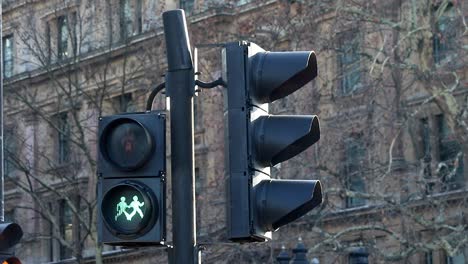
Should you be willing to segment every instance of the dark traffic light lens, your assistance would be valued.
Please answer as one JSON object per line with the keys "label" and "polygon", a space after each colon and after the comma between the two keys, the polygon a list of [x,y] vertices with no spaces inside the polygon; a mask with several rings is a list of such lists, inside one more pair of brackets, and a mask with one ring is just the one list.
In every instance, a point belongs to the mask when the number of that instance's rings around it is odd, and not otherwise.
{"label": "dark traffic light lens", "polygon": [[145,127],[136,121],[130,119],[122,118],[114,121],[106,128],[101,137],[101,150],[103,151],[104,157],[116,166],[124,170],[131,170],[143,166],[150,156],[153,149],[153,142],[149,133]]}
{"label": "dark traffic light lens", "polygon": [[10,257],[7,259],[3,260],[2,264],[21,264],[21,262],[18,258],[14,257]]}
{"label": "dark traffic light lens", "polygon": [[129,238],[141,236],[153,227],[157,219],[159,210],[157,200],[154,196],[151,191],[146,185],[132,181],[125,181],[109,190],[104,196],[101,206],[102,215],[109,230],[117,236],[124,238]]}

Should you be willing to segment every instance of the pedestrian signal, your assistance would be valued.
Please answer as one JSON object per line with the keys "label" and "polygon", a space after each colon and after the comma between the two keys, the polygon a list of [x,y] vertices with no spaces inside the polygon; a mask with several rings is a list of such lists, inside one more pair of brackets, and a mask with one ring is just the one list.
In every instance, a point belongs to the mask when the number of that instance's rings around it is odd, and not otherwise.
{"label": "pedestrian signal", "polygon": [[159,211],[157,198],[152,193],[149,187],[137,182],[128,181],[118,184],[107,192],[104,196],[102,203],[103,218],[108,229],[114,231],[116,235],[124,238],[128,238],[137,236],[148,230],[148,228],[152,227],[157,220],[158,214],[152,213]]}
{"label": "pedestrian signal", "polygon": [[99,124],[98,181],[99,220],[98,227],[99,241],[107,244],[125,246],[161,245],[165,243],[165,172],[166,168],[165,161],[165,116],[163,112],[153,111],[154,112],[132,113],[102,117]]}

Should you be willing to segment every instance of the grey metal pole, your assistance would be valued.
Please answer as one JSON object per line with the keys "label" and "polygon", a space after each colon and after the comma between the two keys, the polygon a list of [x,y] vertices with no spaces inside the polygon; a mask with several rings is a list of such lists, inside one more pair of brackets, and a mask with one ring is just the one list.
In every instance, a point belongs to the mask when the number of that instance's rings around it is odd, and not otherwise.
{"label": "grey metal pole", "polygon": [[0,3],[0,40],[1,38],[0,45],[0,102],[0,221],[3,222],[4,220],[4,136],[3,129],[4,125],[3,118],[3,108],[4,110],[3,101],[3,48],[2,21],[3,17],[2,16],[2,7]]}
{"label": "grey metal pole", "polygon": [[185,15],[183,10],[172,10],[163,13],[163,19],[168,65],[168,71],[166,75],[166,87],[170,100],[171,138],[171,167],[172,189],[172,210],[173,214],[172,221],[173,237],[172,262],[176,264],[183,264],[198,263],[199,259],[196,241],[194,185],[194,158],[193,135],[193,99],[195,83],[194,78],[194,72]]}

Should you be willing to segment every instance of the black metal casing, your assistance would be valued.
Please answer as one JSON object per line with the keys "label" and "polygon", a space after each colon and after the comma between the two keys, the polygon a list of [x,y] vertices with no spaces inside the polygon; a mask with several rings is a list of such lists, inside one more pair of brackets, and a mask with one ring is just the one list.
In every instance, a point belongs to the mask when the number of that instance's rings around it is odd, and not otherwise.
{"label": "black metal casing", "polygon": [[[251,200],[252,177],[249,165],[252,161],[249,155],[251,143],[248,136],[250,129],[249,125],[250,119],[250,107],[247,100],[248,96],[247,86],[248,82],[248,78],[246,66],[248,59],[248,47],[246,42],[234,43],[228,43],[223,51],[222,57],[223,69],[223,79],[227,80],[228,86],[225,90],[224,101],[225,142],[228,144],[225,147],[225,163],[227,203],[228,207],[226,211],[227,216],[228,234],[229,239],[236,241],[250,240],[253,223]],[[263,241],[266,239],[261,236],[253,236],[252,241]]]}
{"label": "black metal casing", "polygon": [[[165,136],[166,130],[166,116],[163,110],[147,112],[127,113],[103,117],[99,121],[98,137],[99,141],[97,174],[98,176],[98,239],[100,243],[123,246],[137,246],[164,245],[166,238],[166,216],[165,218],[166,202],[166,140]],[[111,225],[107,223],[103,214],[103,200],[108,192],[115,188],[122,185],[127,186],[133,186],[150,198],[146,202],[153,202],[150,218],[148,222],[148,226],[142,227],[140,231],[133,234],[124,234],[113,229]],[[148,139],[153,144],[146,153],[148,157],[136,166],[129,168],[122,168],[110,160],[105,150],[109,130],[121,121],[128,122],[129,120],[138,124],[145,128]]]}
{"label": "black metal casing", "polygon": [[228,238],[235,242],[261,242],[271,239],[271,233],[280,227],[293,221],[302,216],[320,204],[322,200],[320,181],[315,180],[279,180],[270,178],[270,167],[295,156],[319,140],[320,136],[319,122],[316,115],[269,115],[268,103],[284,97],[297,90],[317,76],[317,65],[315,53],[310,51],[296,52],[267,52],[252,42],[239,42],[227,43],[223,51],[223,79],[228,81],[224,96],[225,146],[225,166],[227,193],[227,210]]}

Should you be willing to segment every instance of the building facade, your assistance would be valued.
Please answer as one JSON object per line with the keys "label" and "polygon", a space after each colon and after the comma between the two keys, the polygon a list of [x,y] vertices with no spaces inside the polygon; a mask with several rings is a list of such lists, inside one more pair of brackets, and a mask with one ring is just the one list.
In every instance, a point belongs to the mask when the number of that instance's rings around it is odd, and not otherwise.
{"label": "building facade", "polygon": [[[267,50],[316,50],[320,75],[304,88],[269,105],[273,114],[316,114],[320,117],[322,135],[319,142],[298,156],[272,168],[272,178],[321,179],[324,189],[324,204],[304,217],[274,233],[271,242],[239,245],[227,242],[225,220],[225,197],[223,95],[222,88],[201,91],[194,101],[195,164],[198,242],[203,246],[202,258],[205,263],[274,263],[282,245],[292,249],[300,236],[309,249],[307,257],[325,263],[426,263],[456,264],[468,262],[467,193],[468,136],[467,79],[467,5],[461,1],[350,1],[216,0],[99,0],[3,1],[3,67],[5,94],[5,198],[6,218],[20,223],[26,233],[17,251],[24,263],[167,263],[167,251],[160,248],[127,249],[98,245],[96,230],[96,134],[98,117],[123,112],[143,111],[150,90],[162,81],[167,67],[161,16],[166,9],[182,8],[186,11],[191,44],[222,43],[244,39],[255,42]],[[222,76],[220,48],[198,46],[199,80],[210,81]],[[166,109],[166,98],[162,95],[156,98],[152,109]],[[172,219],[168,197],[168,222]],[[170,148],[166,159],[170,168]]]}

